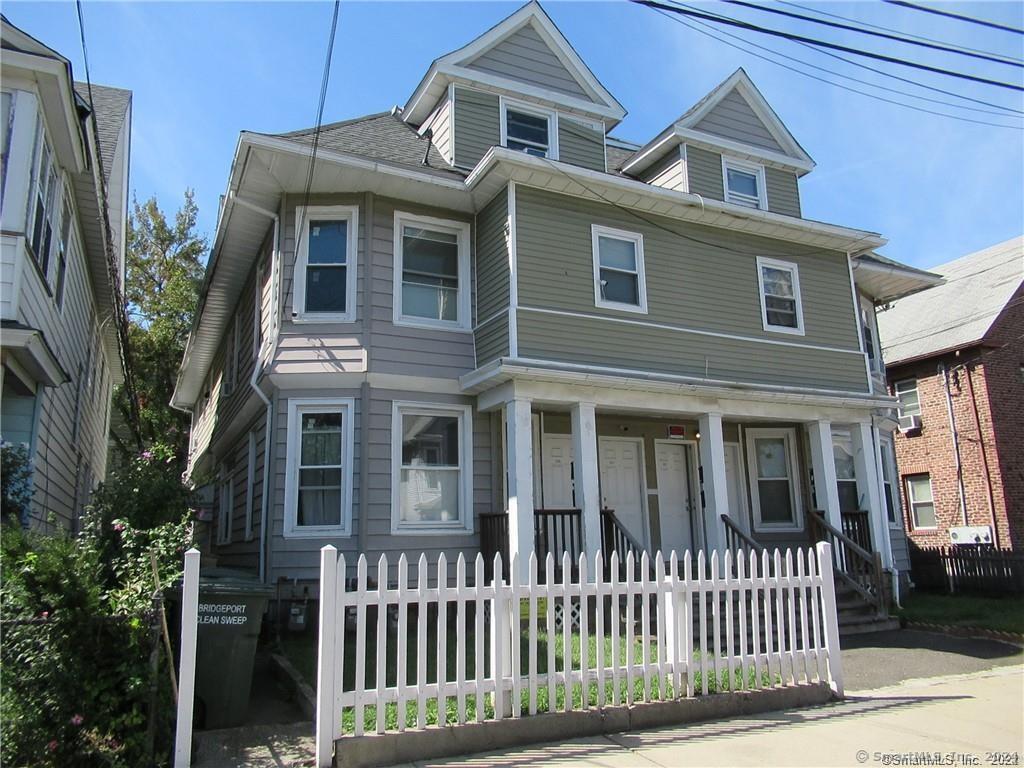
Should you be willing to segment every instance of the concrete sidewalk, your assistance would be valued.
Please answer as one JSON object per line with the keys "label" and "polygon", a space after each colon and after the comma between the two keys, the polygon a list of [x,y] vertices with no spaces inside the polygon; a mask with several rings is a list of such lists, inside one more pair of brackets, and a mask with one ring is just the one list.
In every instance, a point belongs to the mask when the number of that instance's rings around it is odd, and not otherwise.
{"label": "concrete sidewalk", "polygon": [[1024,668],[1017,665],[987,672],[907,682],[891,688],[851,693],[846,701],[817,708],[581,740],[448,760],[417,762],[417,768],[432,766],[497,766],[560,765],[613,767],[686,766],[842,766],[881,765],[884,756],[923,752],[953,753],[956,766],[976,757],[978,765],[988,765],[987,752],[1024,753]]}

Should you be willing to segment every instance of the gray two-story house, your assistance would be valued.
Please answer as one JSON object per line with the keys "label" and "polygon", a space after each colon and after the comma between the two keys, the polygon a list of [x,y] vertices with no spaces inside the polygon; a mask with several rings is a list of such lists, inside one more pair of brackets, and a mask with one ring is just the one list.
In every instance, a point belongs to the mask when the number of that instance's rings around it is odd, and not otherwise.
{"label": "gray two-story house", "polygon": [[106,476],[112,389],[122,378],[122,358],[116,322],[124,278],[131,113],[130,91],[74,81],[69,60],[7,21],[0,18],[0,62],[2,69],[0,127],[2,203],[0,213],[0,436],[6,442],[25,445],[32,464],[32,526],[38,528],[74,528],[94,488]]}
{"label": "gray two-story house", "polygon": [[642,147],[609,135],[626,114],[537,3],[530,3],[464,47],[434,61],[403,108],[323,126],[306,195],[314,131],[241,134],[220,216],[199,314],[182,366],[173,404],[193,413],[190,471],[215,483],[215,553],[220,563],[256,567],[267,581],[312,582],[318,575],[318,549],[329,542],[348,555],[410,554],[518,555],[524,569],[530,553],[752,549],[848,540],[841,564],[896,572],[904,565],[905,541],[884,519],[884,446],[894,422],[874,339],[874,303],[930,285],[931,277],[873,254],[886,240],[876,234],[801,218],[799,182],[815,165],[741,69]]}

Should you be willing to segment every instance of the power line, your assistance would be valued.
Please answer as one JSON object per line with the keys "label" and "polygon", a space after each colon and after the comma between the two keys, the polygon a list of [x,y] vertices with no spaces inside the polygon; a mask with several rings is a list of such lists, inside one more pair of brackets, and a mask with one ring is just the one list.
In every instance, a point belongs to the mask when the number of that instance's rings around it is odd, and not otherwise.
{"label": "power line", "polygon": [[801,42],[865,57],[979,83],[1024,92],[1024,86],[990,79],[886,55],[854,48],[752,24],[729,17],[709,14],[691,9],[663,3],[653,0],[631,0],[629,1],[655,9],[661,9],[679,14],[698,18],[786,39]]}
{"label": "power line", "polygon": [[[863,26],[890,32],[897,32],[892,28],[861,20],[853,19],[849,17],[816,8],[785,0],[776,0],[779,4],[797,8],[801,10],[850,22],[857,23]],[[905,36],[919,40],[947,45],[951,44],[934,38],[903,32]],[[994,55],[987,51],[960,45],[956,47],[964,51]]]}
{"label": "power line", "polygon": [[[757,58],[767,61],[785,69],[826,84],[873,99],[916,111],[970,123],[1016,130],[1024,130],[1020,127],[968,118],[928,109],[881,96],[844,85],[796,68],[723,39],[709,29],[704,31],[692,25],[696,24],[706,28],[710,26],[697,20],[692,22],[658,11],[670,19],[685,26],[690,29]],[[720,29],[720,33],[783,58],[847,79],[873,87],[918,99],[960,109],[973,109],[969,107],[954,104],[894,89],[827,69],[746,40]],[[1009,117],[1000,113],[983,110],[975,110]]]}
{"label": "power line", "polygon": [[870,30],[856,25],[829,21],[808,16],[776,8],[760,5],[742,0],[720,0],[726,3],[799,20],[881,38],[898,42],[992,62],[1024,68],[1024,62],[1014,60],[991,54],[984,54],[964,51],[954,46],[948,46],[944,44],[921,41],[901,35]]}
{"label": "power line", "polygon": [[137,444],[141,449],[142,439],[140,431],[140,409],[135,382],[126,303],[122,291],[119,267],[113,249],[113,231],[110,221],[106,184],[99,129],[94,104],[84,22],[84,16],[81,0],[76,0],[76,4],[90,113],[89,118],[94,136],[92,144],[96,157],[93,173],[94,183],[100,201],[98,218],[103,230],[107,273],[113,295],[112,299],[114,306],[113,319],[121,349],[121,364],[123,379],[123,387],[128,403],[131,429]]}
{"label": "power line", "polygon": [[902,0],[883,0],[884,2],[914,10],[946,17],[991,28],[1024,35],[1024,30],[990,21],[948,11],[941,10],[920,5]]}

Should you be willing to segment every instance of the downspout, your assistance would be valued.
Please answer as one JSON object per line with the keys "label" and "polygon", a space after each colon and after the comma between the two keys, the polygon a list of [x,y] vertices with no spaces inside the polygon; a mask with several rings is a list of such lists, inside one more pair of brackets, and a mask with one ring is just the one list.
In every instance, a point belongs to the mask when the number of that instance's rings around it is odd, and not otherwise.
{"label": "downspout", "polygon": [[269,490],[270,478],[273,417],[273,401],[262,390],[258,383],[265,361],[273,360],[278,344],[278,319],[277,285],[279,277],[280,247],[279,241],[280,229],[280,216],[276,213],[259,207],[237,196],[233,192],[229,194],[231,200],[249,209],[273,219],[272,251],[271,256],[271,305],[272,313],[269,349],[265,359],[261,348],[249,382],[250,386],[264,405],[266,413],[265,421],[263,475],[261,494],[259,561],[259,580],[266,584],[267,568],[267,533]]}
{"label": "downspout", "polygon": [[963,526],[968,525],[962,463],[959,441],[959,437],[956,426],[949,380],[949,371],[944,363],[940,363],[937,370],[943,377],[945,395],[955,459],[960,509]]}
{"label": "downspout", "polygon": [[981,429],[979,412],[974,390],[970,364],[964,364],[964,369],[967,380],[975,426],[977,431],[984,475],[986,480],[987,500],[993,535],[993,544],[998,550],[999,546],[999,536],[995,512],[994,495],[984,437]]}

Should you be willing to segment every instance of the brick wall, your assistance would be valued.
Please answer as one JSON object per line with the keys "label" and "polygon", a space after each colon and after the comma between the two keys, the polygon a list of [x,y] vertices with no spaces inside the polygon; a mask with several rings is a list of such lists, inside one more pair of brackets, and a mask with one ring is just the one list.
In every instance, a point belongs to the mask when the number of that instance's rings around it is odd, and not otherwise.
{"label": "brick wall", "polygon": [[[943,376],[936,369],[942,363],[948,367],[953,416],[959,436],[967,525],[993,525],[993,517],[1000,548],[1024,550],[1024,377],[1021,366],[1024,361],[1024,297],[1019,289],[989,333],[985,346],[888,368],[889,384],[916,376],[921,407],[922,427],[918,433],[898,433],[895,442],[905,525],[911,541],[923,546],[950,545],[949,528],[965,524],[960,505],[955,456]],[[937,526],[934,530],[914,528],[905,477],[921,473],[930,474]]]}

